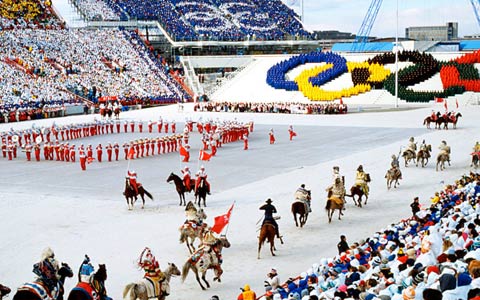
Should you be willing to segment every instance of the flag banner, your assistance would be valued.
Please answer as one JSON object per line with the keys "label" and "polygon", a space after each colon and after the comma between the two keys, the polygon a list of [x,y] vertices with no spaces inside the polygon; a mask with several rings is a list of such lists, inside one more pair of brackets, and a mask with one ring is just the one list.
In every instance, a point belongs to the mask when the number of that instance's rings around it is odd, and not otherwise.
{"label": "flag banner", "polygon": [[135,152],[134,148],[132,146],[129,150],[127,157],[129,160],[134,158]]}
{"label": "flag banner", "polygon": [[224,228],[229,222],[232,210],[234,206],[234,204],[232,204],[227,213],[216,217],[214,219],[214,225],[210,229],[218,234],[222,233],[221,232]]}
{"label": "flag banner", "polygon": [[179,153],[181,156],[185,156],[189,153],[188,152],[185,147],[181,146],[180,147]]}
{"label": "flag banner", "polygon": [[200,160],[205,161],[209,161],[212,155],[212,154],[206,152],[202,150],[200,150],[199,159]]}
{"label": "flag banner", "polygon": [[436,97],[435,100],[436,103],[443,103],[444,101],[444,99],[439,97]]}
{"label": "flag banner", "polygon": [[458,109],[459,108],[458,99],[456,99],[456,109]]}
{"label": "flag banner", "polygon": [[448,111],[447,101],[445,99],[444,104],[445,110]]}

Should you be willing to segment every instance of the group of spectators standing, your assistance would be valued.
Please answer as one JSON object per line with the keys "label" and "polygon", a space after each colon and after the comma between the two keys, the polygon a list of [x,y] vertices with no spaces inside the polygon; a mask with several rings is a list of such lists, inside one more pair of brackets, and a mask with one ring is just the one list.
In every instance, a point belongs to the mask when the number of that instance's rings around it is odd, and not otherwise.
{"label": "group of spectators standing", "polygon": [[334,300],[354,299],[367,300],[423,300],[459,299],[463,300],[480,299],[480,174],[471,173],[462,177],[435,194],[426,205],[420,204],[417,196],[412,203],[412,216],[391,224],[375,233],[371,236],[349,245],[346,236],[342,235],[338,244],[338,255],[332,258],[323,258],[297,277],[280,282],[276,267],[268,273],[265,283],[266,293],[260,296],[266,299],[311,300],[323,299]]}
{"label": "group of spectators standing", "polygon": [[346,104],[333,103],[323,104],[297,103],[291,103],[257,102],[259,103],[251,102],[208,102],[200,103],[195,104],[194,111],[227,112],[244,112],[267,113],[306,114],[347,114],[348,108]]}

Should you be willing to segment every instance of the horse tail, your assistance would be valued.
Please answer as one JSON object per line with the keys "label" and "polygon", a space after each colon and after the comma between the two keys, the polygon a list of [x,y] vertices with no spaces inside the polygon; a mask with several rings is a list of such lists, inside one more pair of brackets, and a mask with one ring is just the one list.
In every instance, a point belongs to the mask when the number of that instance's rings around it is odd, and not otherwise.
{"label": "horse tail", "polygon": [[144,188],[144,192],[153,202],[153,196],[145,189]]}
{"label": "horse tail", "polygon": [[191,264],[190,259],[183,265],[181,275],[182,282],[184,282],[192,265]]}
{"label": "horse tail", "polygon": [[325,209],[328,210],[330,209],[332,201],[329,199],[328,198]]}
{"label": "horse tail", "polygon": [[186,242],[187,235],[184,232],[182,228],[178,229],[180,230],[180,237],[179,242],[182,243]]}
{"label": "horse tail", "polygon": [[130,300],[135,300],[135,289],[136,283],[130,283],[124,288],[123,293],[123,298],[125,299],[128,293],[130,292]]}

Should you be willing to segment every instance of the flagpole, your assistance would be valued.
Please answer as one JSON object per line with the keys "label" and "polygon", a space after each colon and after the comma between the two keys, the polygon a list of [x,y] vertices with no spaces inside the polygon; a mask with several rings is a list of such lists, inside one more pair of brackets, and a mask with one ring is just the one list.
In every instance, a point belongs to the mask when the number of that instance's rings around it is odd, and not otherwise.
{"label": "flagpole", "polygon": [[[231,218],[231,214],[230,212],[229,220],[227,224],[227,226],[225,232],[225,236],[227,235],[228,231]],[[234,205],[235,205],[236,201],[234,200],[231,207],[232,209]]]}

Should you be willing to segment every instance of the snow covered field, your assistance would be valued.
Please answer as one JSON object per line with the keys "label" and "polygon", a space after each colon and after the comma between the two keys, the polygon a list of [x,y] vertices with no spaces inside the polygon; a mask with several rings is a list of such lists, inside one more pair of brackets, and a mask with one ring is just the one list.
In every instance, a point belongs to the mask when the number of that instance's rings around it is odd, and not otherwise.
{"label": "snow covered field", "polygon": [[[470,153],[475,141],[480,140],[479,121],[480,107],[470,106],[458,109],[463,115],[456,130],[427,130],[421,122],[431,112],[431,108],[394,111],[352,113],[347,115],[291,115],[269,114],[194,113],[191,106],[186,106],[185,112],[179,113],[175,105],[127,112],[121,115],[122,120],[157,120],[159,116],[168,121],[177,120],[177,131],[182,131],[185,118],[223,120],[254,121],[255,127],[250,136],[249,151],[244,151],[242,142],[231,143],[218,150],[217,156],[205,164],[213,194],[207,198],[207,223],[212,225],[214,217],[223,213],[235,202],[227,237],[233,246],[223,251],[223,283],[213,282],[211,272],[207,276],[211,284],[209,291],[202,292],[191,273],[182,285],[179,278],[172,278],[170,300],[191,299],[207,299],[216,293],[222,299],[236,299],[241,287],[247,282],[258,295],[264,292],[263,283],[267,272],[275,265],[282,281],[299,274],[324,257],[334,257],[340,234],[345,234],[349,242],[357,241],[394,222],[411,215],[409,206],[414,196],[418,196],[426,206],[434,192],[470,170]],[[165,182],[171,171],[179,174],[182,167],[178,153],[133,160],[130,167],[137,171],[139,180],[156,200],[147,202],[143,211],[138,203],[133,211],[128,211],[122,194],[127,161],[91,163],[83,173],[77,160],[76,164],[54,161],[26,162],[22,152],[19,159],[12,162],[0,157],[1,176],[0,211],[1,228],[0,257],[0,282],[12,288],[12,297],[17,286],[33,278],[32,267],[45,247],[51,246],[59,260],[67,262],[76,273],[85,253],[89,255],[95,265],[105,262],[109,275],[106,286],[111,297],[120,300],[124,285],[141,279],[143,272],[136,267],[136,261],[144,246],[150,247],[164,269],[169,261],[181,267],[188,257],[187,247],[178,242],[179,234],[178,227],[185,221],[184,208],[178,206],[178,197],[173,186]],[[406,146],[410,135],[420,142],[424,139],[433,147],[432,157],[436,157],[441,139],[452,147],[452,166],[441,172],[436,172],[433,160],[424,169],[414,166],[402,167],[403,179],[398,189],[387,191],[384,177],[392,154],[398,154],[400,147]],[[360,163],[371,176],[371,195],[365,208],[354,207],[350,198],[342,221],[335,219],[329,225],[324,208],[327,186],[331,184],[333,166],[338,165],[348,188],[353,184],[355,171]],[[262,258],[257,261],[257,222],[263,214],[257,209],[270,197],[282,218],[278,221],[285,245],[277,244],[277,257],[271,257],[266,246],[262,250]],[[289,209],[296,189],[303,182],[312,192],[313,211],[303,229],[296,228]],[[156,137],[164,134],[149,134],[145,133],[103,135],[72,142],[94,145],[128,141],[135,138]],[[92,121],[94,116],[90,115],[38,121],[34,121],[36,126]],[[194,173],[200,165],[194,160],[200,147],[200,135],[194,132],[190,139],[192,160],[188,165]],[[33,122],[0,124],[0,130],[31,127]],[[291,123],[299,135],[290,143],[287,130]],[[274,129],[277,141],[273,146],[268,144],[268,130]],[[66,280],[66,292],[70,291],[76,283],[76,278]],[[187,199],[194,199],[190,193]]]}

